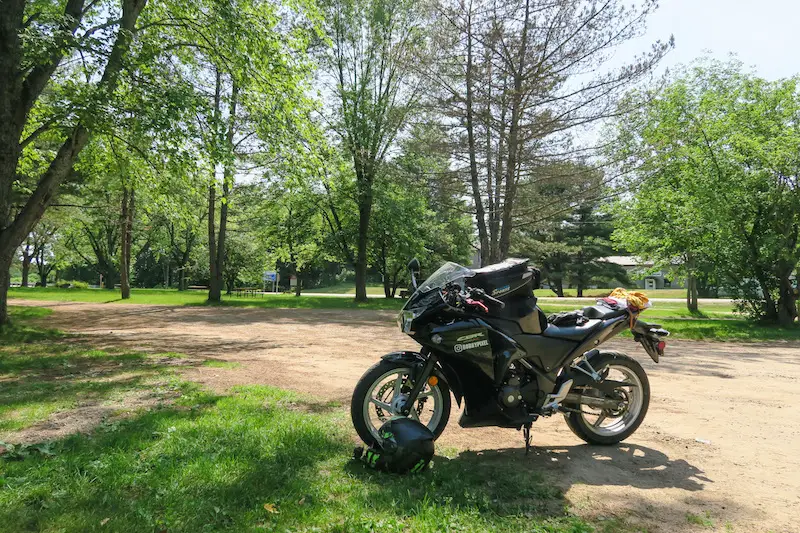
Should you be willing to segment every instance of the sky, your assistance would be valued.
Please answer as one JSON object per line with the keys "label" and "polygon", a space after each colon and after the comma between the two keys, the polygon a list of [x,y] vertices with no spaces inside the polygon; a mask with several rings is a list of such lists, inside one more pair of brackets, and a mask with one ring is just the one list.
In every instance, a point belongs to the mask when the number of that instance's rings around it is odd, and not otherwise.
{"label": "sky", "polygon": [[658,38],[665,42],[673,34],[675,38],[675,47],[664,60],[658,72],[682,63],[686,64],[708,52],[711,57],[725,60],[732,51],[746,67],[752,67],[758,75],[770,80],[800,74],[800,0],[661,0],[658,10],[648,18],[646,35],[629,44],[641,51]]}

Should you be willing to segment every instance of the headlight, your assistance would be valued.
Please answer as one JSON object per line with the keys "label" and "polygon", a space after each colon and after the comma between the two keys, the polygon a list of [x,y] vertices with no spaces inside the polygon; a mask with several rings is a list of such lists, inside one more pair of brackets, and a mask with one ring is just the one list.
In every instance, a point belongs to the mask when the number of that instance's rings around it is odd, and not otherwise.
{"label": "headlight", "polygon": [[417,315],[412,311],[402,311],[398,314],[397,321],[398,325],[403,333],[411,333],[411,326],[413,321]]}

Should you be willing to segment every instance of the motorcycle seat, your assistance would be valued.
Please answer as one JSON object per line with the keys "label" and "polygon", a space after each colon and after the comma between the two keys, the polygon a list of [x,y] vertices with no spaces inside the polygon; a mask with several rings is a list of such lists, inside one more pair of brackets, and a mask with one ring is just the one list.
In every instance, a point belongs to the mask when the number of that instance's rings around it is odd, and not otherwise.
{"label": "motorcycle seat", "polygon": [[541,335],[547,337],[577,341],[581,341],[596,329],[602,322],[602,320],[592,319],[582,325],[568,326],[557,326],[549,323]]}
{"label": "motorcycle seat", "polygon": [[627,310],[623,308],[613,309],[609,307],[601,305],[595,305],[583,308],[583,314],[586,318],[593,319],[606,320],[626,314]]}

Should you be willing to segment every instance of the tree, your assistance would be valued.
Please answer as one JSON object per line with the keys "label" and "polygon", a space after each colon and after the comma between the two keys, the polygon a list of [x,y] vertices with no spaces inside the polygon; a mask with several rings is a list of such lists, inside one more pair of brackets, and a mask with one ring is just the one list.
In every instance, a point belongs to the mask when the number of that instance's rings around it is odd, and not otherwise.
{"label": "tree", "polygon": [[596,148],[573,142],[572,130],[622,112],[616,101],[623,91],[647,75],[673,44],[657,42],[649,50],[621,68],[610,68],[606,62],[620,45],[641,34],[647,16],[656,8],[656,1],[646,0],[629,8],[623,1],[585,2],[579,0],[503,2],[484,2],[472,0],[465,2],[439,2],[434,48],[440,52],[425,76],[435,88],[438,98],[434,105],[442,115],[442,123],[450,127],[456,161],[469,184],[483,265],[508,257],[514,230],[524,225],[535,226],[544,218],[570,206],[578,198],[565,198],[531,207],[531,201],[521,201],[535,180],[528,179],[540,168],[596,152]]}
{"label": "tree", "polygon": [[[220,301],[224,280],[228,218],[231,205],[229,201],[238,173],[254,171],[276,155],[285,140],[303,129],[309,103],[306,93],[310,64],[306,59],[307,49],[317,34],[315,9],[310,2],[281,3],[246,0],[234,3],[206,0],[200,10],[195,2],[182,3],[179,10],[166,9],[163,16],[172,23],[166,37],[168,44],[182,50],[180,57],[184,65],[184,75],[194,79],[199,100],[196,114],[201,144],[201,166],[207,174],[207,229],[210,276],[209,285],[209,301]],[[200,43],[187,48],[186,43]]]}
{"label": "tree", "polygon": [[42,288],[46,286],[48,277],[57,264],[52,259],[52,244],[56,237],[58,229],[58,223],[53,220],[42,219],[33,230],[20,248],[22,279],[22,287],[29,287],[29,274],[31,264],[35,264]]}
{"label": "tree", "polygon": [[663,257],[681,252],[689,274],[713,264],[719,279],[740,296],[742,307],[754,316],[789,326],[797,316],[796,296],[790,278],[800,261],[800,129],[800,92],[797,78],[768,82],[742,71],[740,64],[705,61],[679,74],[662,93],[654,96],[643,111],[620,123],[616,143],[620,157],[632,172],[631,184],[636,194],[618,210],[624,218],[618,238],[633,252],[656,250]]}
{"label": "tree", "polygon": [[[147,0],[122,0],[120,8],[106,2],[85,4],[83,0],[67,0],[61,14],[52,9],[42,9],[38,2],[11,0],[3,3],[3,15],[0,19],[0,113],[0,325],[7,323],[7,291],[9,284],[9,269],[14,253],[46,211],[61,184],[70,173],[74,162],[89,140],[94,121],[101,108],[99,104],[111,99],[116,88],[129,49],[136,33],[136,22]],[[67,118],[56,116],[44,117],[38,112],[37,103],[65,57],[77,56],[79,50],[90,57],[86,64],[105,65],[94,75],[88,75],[85,82],[76,81],[80,89],[72,95],[83,95],[83,100],[74,99],[72,111]],[[14,189],[23,149],[43,132],[56,127],[61,131],[59,147],[40,175],[32,179],[35,183],[28,193]],[[110,37],[113,27],[117,27],[112,46],[96,47],[91,38],[96,32]]]}
{"label": "tree", "polygon": [[618,266],[601,260],[614,252],[609,238],[613,230],[612,217],[594,195],[604,195],[605,175],[591,165],[581,162],[572,162],[543,166],[520,181],[526,192],[519,197],[519,204],[522,209],[534,209],[540,205],[549,203],[558,205],[565,198],[577,198],[566,208],[561,208],[540,219],[536,225],[524,225],[515,231],[514,253],[531,258],[541,267],[543,277],[557,296],[563,297],[565,284],[576,287],[580,296],[590,283],[607,283],[614,280],[624,284],[627,280],[624,270]]}
{"label": "tree", "polygon": [[385,0],[332,0],[325,4],[326,29],[333,46],[325,57],[325,68],[333,81],[331,89],[335,95],[337,116],[334,128],[351,160],[355,179],[355,191],[358,214],[358,227],[354,259],[356,292],[356,300],[366,301],[369,229],[374,199],[373,187],[378,173],[399,133],[406,124],[410,112],[417,102],[419,89],[412,75],[414,61],[418,60],[424,44],[421,33],[424,5],[410,0],[391,1]]}
{"label": "tree", "polygon": [[406,265],[411,257],[421,257],[425,252],[425,246],[433,234],[431,230],[435,220],[429,210],[423,192],[406,180],[388,178],[378,181],[375,188],[376,194],[370,240],[370,262],[378,271],[382,278],[385,298],[393,298],[399,285],[405,277]]}
{"label": "tree", "polygon": [[613,231],[613,219],[610,213],[605,212],[596,204],[588,203],[578,207],[566,222],[565,242],[572,246],[574,251],[571,255],[567,270],[570,285],[576,288],[578,297],[583,297],[583,289],[594,282],[607,282],[614,280],[624,285],[629,282],[625,270],[619,265],[602,260],[613,254],[614,250],[610,237]]}

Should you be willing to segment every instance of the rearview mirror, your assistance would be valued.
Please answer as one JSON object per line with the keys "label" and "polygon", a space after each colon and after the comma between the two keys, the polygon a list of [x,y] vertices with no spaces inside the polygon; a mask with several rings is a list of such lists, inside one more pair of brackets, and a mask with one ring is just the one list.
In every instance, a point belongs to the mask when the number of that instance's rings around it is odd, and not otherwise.
{"label": "rearview mirror", "polygon": [[414,258],[409,261],[408,266],[411,276],[412,287],[416,290],[418,286],[416,278],[416,273],[420,272],[420,264],[417,258]]}

